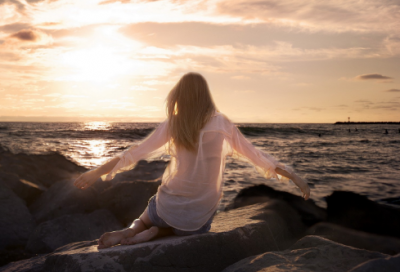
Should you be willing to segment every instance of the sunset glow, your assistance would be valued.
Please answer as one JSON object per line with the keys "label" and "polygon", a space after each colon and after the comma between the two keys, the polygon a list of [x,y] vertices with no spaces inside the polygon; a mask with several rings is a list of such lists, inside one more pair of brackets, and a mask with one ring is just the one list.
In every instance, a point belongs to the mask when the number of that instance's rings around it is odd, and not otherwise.
{"label": "sunset glow", "polygon": [[183,74],[190,71],[202,73],[208,81],[218,108],[236,122],[317,122],[326,123],[346,120],[349,115],[355,121],[399,121],[400,97],[400,5],[390,1],[331,1],[322,3],[305,1],[245,0],[176,1],[77,0],[0,1],[0,120],[91,120],[160,121],[165,118],[164,102],[166,95]]}

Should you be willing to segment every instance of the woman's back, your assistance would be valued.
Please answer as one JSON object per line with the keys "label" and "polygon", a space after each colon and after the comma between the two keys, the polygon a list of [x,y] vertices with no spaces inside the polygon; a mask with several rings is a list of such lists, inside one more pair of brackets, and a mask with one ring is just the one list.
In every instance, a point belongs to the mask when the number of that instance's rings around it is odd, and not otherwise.
{"label": "woman's back", "polygon": [[216,113],[201,130],[195,152],[183,148],[176,148],[172,147],[171,157],[171,161],[163,175],[162,184],[159,188],[158,193],[157,204],[159,208],[158,213],[168,223],[179,229],[188,230],[194,230],[200,227],[210,218],[217,208],[221,196],[225,158],[230,149],[225,140],[226,136],[230,134],[229,129],[228,121],[221,113]]}

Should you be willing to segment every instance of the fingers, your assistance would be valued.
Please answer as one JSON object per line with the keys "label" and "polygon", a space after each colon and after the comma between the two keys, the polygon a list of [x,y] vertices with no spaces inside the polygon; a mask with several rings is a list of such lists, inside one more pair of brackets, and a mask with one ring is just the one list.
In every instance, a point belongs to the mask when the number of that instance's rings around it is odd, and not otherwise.
{"label": "fingers", "polygon": [[85,182],[82,174],[81,176],[80,176],[75,180],[74,185],[79,188],[81,188]]}
{"label": "fingers", "polygon": [[88,188],[91,184],[87,181],[84,178],[82,174],[81,176],[77,178],[74,182],[74,186],[80,189],[84,189]]}

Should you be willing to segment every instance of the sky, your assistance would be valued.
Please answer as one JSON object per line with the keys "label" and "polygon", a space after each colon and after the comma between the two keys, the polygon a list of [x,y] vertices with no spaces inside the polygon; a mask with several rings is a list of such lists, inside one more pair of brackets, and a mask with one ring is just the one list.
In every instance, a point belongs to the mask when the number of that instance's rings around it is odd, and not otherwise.
{"label": "sky", "polygon": [[400,0],[339,0],[335,1],[289,0],[97,0],[0,0],[0,121],[79,121],[83,120],[138,121],[161,121],[165,119],[165,97],[182,75],[188,72],[199,72],[206,78],[218,109],[235,122],[298,123],[331,123],[340,121],[385,121],[400,121]]}

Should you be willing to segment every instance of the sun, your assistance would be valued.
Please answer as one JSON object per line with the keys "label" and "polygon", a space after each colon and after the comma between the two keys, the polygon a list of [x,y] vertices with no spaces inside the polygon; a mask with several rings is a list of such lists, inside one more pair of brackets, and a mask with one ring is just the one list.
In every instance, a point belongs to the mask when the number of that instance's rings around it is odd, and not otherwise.
{"label": "sun", "polygon": [[130,57],[134,51],[140,47],[139,43],[121,35],[116,27],[108,26],[97,29],[92,36],[86,38],[90,41],[85,46],[62,53],[59,57],[59,63],[63,68],[61,73],[57,79],[64,81],[76,81],[105,82],[115,80],[117,77],[134,73],[141,68],[142,62]]}

